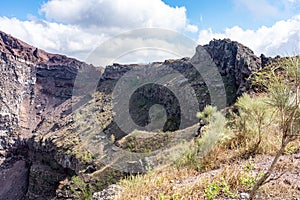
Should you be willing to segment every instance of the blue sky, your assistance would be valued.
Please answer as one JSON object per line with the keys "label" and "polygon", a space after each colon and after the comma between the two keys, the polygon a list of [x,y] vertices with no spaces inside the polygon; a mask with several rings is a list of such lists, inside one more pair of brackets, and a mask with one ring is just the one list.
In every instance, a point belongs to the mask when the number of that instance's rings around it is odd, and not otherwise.
{"label": "blue sky", "polygon": [[5,16],[11,18],[11,17],[15,17],[22,20],[26,20],[30,14],[34,15],[38,15],[38,11],[39,9],[42,5],[45,0],[10,0],[12,1],[1,0],[1,7],[0,14],[1,16]]}
{"label": "blue sky", "polygon": [[187,10],[187,15],[191,22],[191,23],[195,24],[200,28],[204,29],[207,28],[211,28],[217,31],[221,31],[227,27],[233,26],[238,24],[245,28],[255,28],[259,26],[259,24],[253,21],[249,23],[249,16],[245,15],[241,15],[235,7],[234,2],[230,0],[221,0],[223,1],[217,0],[163,0],[168,4],[174,6],[185,6]]}
{"label": "blue sky", "polygon": [[[228,27],[236,26],[237,25],[245,29],[257,29],[262,26],[270,26],[274,24],[278,20],[288,19],[293,16],[300,13],[300,4],[296,1],[293,2],[288,0],[280,1],[282,0],[274,0],[270,1],[262,0],[258,1],[252,0],[187,0],[163,0],[168,4],[174,6],[185,6],[187,10],[187,15],[191,22],[198,25],[200,29],[201,28],[212,28],[216,31],[221,31]],[[277,12],[272,14],[268,9],[264,10],[265,6],[277,10]],[[254,8],[256,4],[257,8]]]}
{"label": "blue sky", "polygon": [[205,44],[214,38],[218,39],[229,38],[240,42],[250,47],[257,54],[263,53],[271,56],[289,54],[300,50],[300,0],[262,0],[258,1],[248,0],[134,0],[37,0],[23,0],[7,1],[1,0],[0,19],[0,29],[31,44],[52,52],[65,54],[83,60],[96,45],[120,33],[137,28],[145,28],[154,27],[170,29],[186,35],[200,44]]}

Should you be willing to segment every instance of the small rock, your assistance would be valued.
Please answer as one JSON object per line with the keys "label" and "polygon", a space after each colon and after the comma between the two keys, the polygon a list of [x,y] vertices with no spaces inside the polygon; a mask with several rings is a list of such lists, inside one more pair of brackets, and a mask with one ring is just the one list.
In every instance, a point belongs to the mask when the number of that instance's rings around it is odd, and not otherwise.
{"label": "small rock", "polygon": [[116,184],[112,185],[108,186],[109,187],[99,192],[94,193],[92,199],[93,200],[114,200],[116,197],[117,196],[122,192],[122,188],[118,185],[114,185]]}
{"label": "small rock", "polygon": [[249,199],[250,195],[247,193],[240,193],[239,198],[242,199]]}
{"label": "small rock", "polygon": [[300,159],[300,154],[296,154],[295,156],[294,154],[294,159]]}
{"label": "small rock", "polygon": [[1,156],[5,157],[7,154],[8,153],[4,150],[0,150],[0,156]]}
{"label": "small rock", "polygon": [[288,179],[284,179],[284,181],[283,182],[288,185],[291,185],[291,183]]}

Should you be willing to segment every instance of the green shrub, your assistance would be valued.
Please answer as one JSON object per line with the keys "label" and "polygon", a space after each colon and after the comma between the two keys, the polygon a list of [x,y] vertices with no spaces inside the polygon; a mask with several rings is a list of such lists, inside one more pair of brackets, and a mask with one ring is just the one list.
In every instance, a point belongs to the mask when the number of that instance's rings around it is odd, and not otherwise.
{"label": "green shrub", "polygon": [[205,190],[205,197],[209,200],[213,200],[219,195],[220,191],[220,189],[219,184],[215,183],[210,183],[212,184],[208,184],[207,188]]}
{"label": "green shrub", "polygon": [[229,132],[226,126],[227,121],[221,112],[217,111],[217,108],[212,106],[206,106],[202,112],[196,115],[207,124],[205,133],[203,134],[201,138],[196,138],[192,146],[185,152],[183,156],[176,161],[176,165],[179,167],[188,166],[194,169],[199,170],[204,167],[201,162],[201,158],[208,154],[215,146],[217,142],[221,142],[229,138]]}
{"label": "green shrub", "polygon": [[70,186],[73,194],[76,199],[85,200],[90,200],[92,197],[92,192],[89,188],[87,184],[78,176],[72,176],[71,181],[72,179],[73,184]]}
{"label": "green shrub", "polygon": [[238,110],[238,115],[234,115],[236,120],[234,124],[238,132],[237,136],[240,143],[245,145],[247,141],[253,141],[253,138],[257,140],[253,148],[256,151],[261,143],[264,132],[263,132],[265,128],[271,124],[274,120],[272,113],[274,112],[267,102],[268,98],[263,96],[252,98],[246,93],[239,97],[235,105]]}
{"label": "green shrub", "polygon": [[201,138],[196,140],[197,142],[197,154],[201,156],[203,156],[207,154],[207,153],[211,151],[218,141],[222,141],[228,139],[229,135],[229,131],[226,126],[227,122],[226,118],[223,115],[220,111],[217,111],[216,107],[208,106],[206,106],[203,112],[198,114],[198,117],[200,117],[200,119],[205,121],[208,125],[205,133]]}
{"label": "green shrub", "polygon": [[217,114],[217,108],[210,105],[209,105],[207,106],[206,106],[202,112],[197,113],[197,117],[201,120],[206,124],[209,124],[212,120],[213,114],[214,116],[216,112]]}

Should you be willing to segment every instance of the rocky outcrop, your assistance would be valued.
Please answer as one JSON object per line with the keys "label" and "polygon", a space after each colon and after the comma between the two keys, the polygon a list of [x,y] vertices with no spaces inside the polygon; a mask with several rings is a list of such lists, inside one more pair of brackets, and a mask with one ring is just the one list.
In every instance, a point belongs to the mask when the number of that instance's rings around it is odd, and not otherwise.
{"label": "rocky outcrop", "polygon": [[[201,110],[206,105],[211,103],[209,91],[204,78],[195,67],[190,58],[185,58],[146,65],[128,65],[114,64],[103,69],[95,67],[65,56],[49,53],[31,46],[0,31],[0,160],[0,182],[3,186],[0,190],[0,198],[17,198],[26,196],[30,199],[69,198],[90,193],[92,188],[102,189],[118,178],[120,174],[110,169],[102,170],[100,175],[96,172],[104,167],[84,144],[91,143],[92,147],[105,150],[109,144],[97,146],[106,137],[99,133],[102,129],[108,138],[112,135],[119,141],[125,134],[118,126],[111,103],[114,98],[112,94],[127,72],[143,69],[141,76],[130,79],[132,84],[137,84],[143,78],[158,78],[155,84],[142,85],[135,91],[130,99],[131,117],[135,123],[153,130],[156,126],[148,126],[158,114],[152,109],[155,104],[161,104],[165,109],[166,122],[164,126],[164,131],[173,131],[193,125],[197,120],[193,108],[197,107]],[[249,89],[250,84],[247,78],[271,60],[262,56],[257,58],[250,49],[238,43],[227,40],[215,40],[203,46],[217,67],[225,85],[226,94],[217,94],[227,96],[227,103],[232,104],[236,97]],[[128,87],[117,94],[120,99],[124,99],[128,91]],[[108,173],[111,181],[96,183],[96,181],[105,179]],[[10,182],[3,178],[15,171]],[[10,188],[17,179],[21,179],[14,189]],[[105,191],[94,196],[97,198],[106,195]],[[193,92],[192,96],[188,96],[187,92],[190,88]],[[185,107],[179,102],[184,102],[191,107]],[[178,89],[177,93],[173,92],[170,88]],[[78,81],[77,74],[82,76]],[[162,80],[158,77],[168,77]],[[110,174],[116,174],[113,179]],[[161,119],[156,121],[161,124]]]}
{"label": "rocky outcrop", "polygon": [[247,79],[252,73],[261,69],[263,60],[264,65],[267,61],[264,56],[260,58],[254,55],[253,51],[238,42],[232,41],[228,39],[223,40],[215,40],[211,41],[208,45],[204,45],[203,48],[207,50],[208,53],[211,57],[217,66],[222,77],[224,82],[228,98],[230,103],[238,96],[250,89],[250,83]]}
{"label": "rocky outcrop", "polygon": [[[239,96],[244,92],[249,90],[251,85],[248,79],[250,75],[259,70],[263,67],[271,63],[274,59],[264,56],[263,54],[259,57],[256,56],[251,49],[237,42],[227,39],[222,40],[214,40],[200,48],[207,50],[207,55],[211,57],[212,61],[216,65],[225,85],[227,100],[228,105],[232,104],[238,96]],[[193,66],[189,58],[185,58],[178,60],[167,60],[164,62],[152,63],[158,66],[165,66],[175,70],[182,74],[191,83],[197,74],[199,78],[191,84],[197,95],[201,95],[205,94],[205,83],[203,79]],[[148,67],[145,65],[141,66],[137,65],[126,65],[114,64],[110,66],[107,66],[103,74],[103,80],[119,80],[126,72],[142,67]],[[209,93],[205,96],[198,97],[200,104],[200,108],[202,108],[209,103]],[[202,86],[197,88],[193,87],[197,84]],[[164,74],[160,74],[162,77]]]}
{"label": "rocky outcrop", "polygon": [[114,65],[110,65],[106,67],[103,73],[102,78],[105,80],[117,80],[121,78],[125,73],[135,68],[139,68],[146,65],[131,64],[129,65],[124,65],[116,63],[112,64]]}
{"label": "rocky outcrop", "polygon": [[122,192],[122,188],[120,186],[116,185],[111,185],[107,187],[107,188],[100,192],[94,193],[92,197],[92,200],[112,200],[116,199],[121,192]]}

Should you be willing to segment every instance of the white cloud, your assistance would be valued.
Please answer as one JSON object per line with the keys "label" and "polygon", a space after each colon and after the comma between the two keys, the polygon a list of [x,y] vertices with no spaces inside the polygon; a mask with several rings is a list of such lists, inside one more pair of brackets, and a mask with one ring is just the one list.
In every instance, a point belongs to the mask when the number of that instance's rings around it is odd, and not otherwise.
{"label": "white cloud", "polygon": [[[138,28],[148,28],[152,27],[168,29],[183,32],[198,32],[198,27],[189,23],[186,15],[186,11],[185,7],[171,7],[160,0],[101,0],[49,0],[40,7],[40,13],[46,15],[46,20],[42,20],[32,15],[28,15],[28,20],[24,21],[14,18],[0,17],[0,30],[8,33],[32,45],[50,52],[64,54],[84,61],[92,51],[104,41],[126,31]],[[147,61],[158,58],[159,55],[150,54],[145,53],[140,53],[139,61],[143,60]],[[135,41],[143,44],[140,45],[145,47],[149,44],[149,40]],[[178,46],[172,46],[173,42],[165,38],[165,42],[174,48],[181,48]],[[157,45],[165,43],[160,40],[155,40]],[[123,42],[122,45],[126,44],[130,46],[130,42]],[[130,59],[131,61],[133,56],[129,55]],[[126,46],[122,46],[125,50]],[[132,39],[131,42],[136,42]]]}
{"label": "white cloud", "polygon": [[102,29],[121,28],[126,30],[135,28],[156,27],[177,30],[186,30],[194,32],[197,31],[196,27],[188,23],[186,15],[186,7],[171,7],[163,2],[162,0],[112,0],[63,0],[65,1],[57,0],[50,0],[41,7],[40,12],[45,14],[46,18],[69,24],[78,25],[85,28],[89,27],[97,28],[97,27]]}
{"label": "white cloud", "polygon": [[194,33],[198,32],[198,27],[194,25],[187,25],[186,30],[190,32]]}
{"label": "white cloud", "polygon": [[[74,25],[66,25],[58,23],[39,20],[34,17],[27,21],[21,21],[15,18],[0,17],[0,29],[5,32],[32,45],[50,52],[63,54],[83,60],[87,60],[88,63],[104,66],[113,62],[130,63],[147,63],[153,61],[162,61],[171,58],[180,58],[193,55],[196,44],[192,40],[181,34],[179,32],[156,28],[140,29],[135,31],[123,32],[120,36],[111,34],[94,34]],[[90,53],[93,53],[94,59],[90,58]],[[177,54],[173,52],[179,52]]]}
{"label": "white cloud", "polygon": [[153,61],[163,61],[166,59],[176,58],[191,57],[195,52],[195,47],[198,45],[195,41],[177,32],[163,29],[154,29],[148,28],[146,29],[141,29],[130,31],[114,37],[108,40],[103,43],[96,49],[93,52],[87,60],[93,63],[100,64],[100,65],[107,64],[112,64],[113,62],[128,63],[147,63]]}
{"label": "white cloud", "polygon": [[5,32],[10,34],[13,36],[41,49],[47,50],[47,51],[55,53],[60,53],[79,58],[79,59],[83,59],[88,55],[86,54],[98,45],[105,37],[102,33],[97,35],[86,32],[75,26],[49,22],[40,20],[21,21],[15,18],[0,17],[0,29]]}
{"label": "white cloud", "polygon": [[283,20],[276,22],[273,26],[269,27],[263,26],[256,30],[245,30],[237,26],[227,28],[224,32],[220,33],[214,33],[211,29],[205,30],[200,31],[198,42],[201,44],[207,44],[211,40],[215,38],[216,39],[230,38],[231,39],[239,42],[247,46],[253,50],[257,54],[263,53],[269,56],[282,55],[290,55],[295,53],[299,53],[300,47],[300,15],[292,18],[288,20]]}

